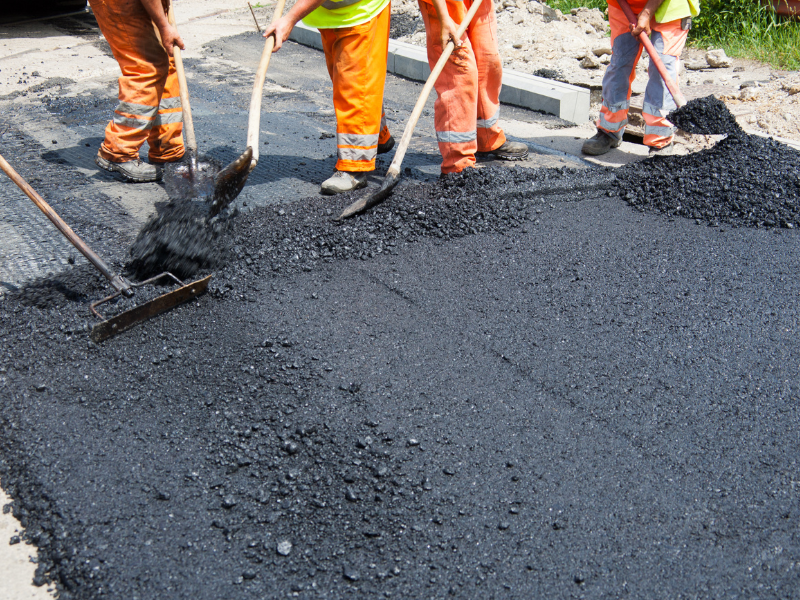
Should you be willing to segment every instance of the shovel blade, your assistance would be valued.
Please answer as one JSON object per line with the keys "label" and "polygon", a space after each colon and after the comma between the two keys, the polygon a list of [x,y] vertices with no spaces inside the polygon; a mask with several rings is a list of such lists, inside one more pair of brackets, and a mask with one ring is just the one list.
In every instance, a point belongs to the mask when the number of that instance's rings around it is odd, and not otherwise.
{"label": "shovel blade", "polygon": [[99,323],[94,326],[90,334],[91,338],[95,343],[99,343],[132,327],[139,323],[171,309],[202,294],[206,291],[211,275],[187,284]]}
{"label": "shovel blade", "polygon": [[227,166],[216,176],[213,196],[209,213],[209,217],[213,217],[230,204],[239,194],[243,188],[246,182],[250,172],[255,167],[252,163],[252,148],[248,146],[244,152],[235,160]]}
{"label": "shovel blade", "polygon": [[374,192],[365,194],[355,202],[348,206],[339,216],[336,220],[339,221],[363,212],[381,203],[387,199],[399,181],[399,175],[390,171],[385,177],[380,188]]}

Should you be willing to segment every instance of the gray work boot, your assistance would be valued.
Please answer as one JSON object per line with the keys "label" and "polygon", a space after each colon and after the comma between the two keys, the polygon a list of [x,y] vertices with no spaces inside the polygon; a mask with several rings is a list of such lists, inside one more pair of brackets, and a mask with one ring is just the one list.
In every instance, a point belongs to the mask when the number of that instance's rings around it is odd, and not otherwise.
{"label": "gray work boot", "polygon": [[349,172],[336,170],[333,175],[321,184],[321,194],[333,195],[362,188],[367,186],[367,172]]}
{"label": "gray work boot", "polygon": [[520,142],[507,141],[499,147],[489,152],[479,154],[487,155],[491,155],[499,159],[512,161],[515,160],[523,160],[528,157],[529,150],[527,145]]}
{"label": "gray work boot", "polygon": [[670,156],[674,155],[674,143],[671,142],[665,146],[660,148],[650,147],[649,152],[649,157],[658,156]]}
{"label": "gray work boot", "polygon": [[160,181],[162,174],[162,169],[156,167],[156,166],[138,159],[121,163],[114,163],[104,158],[98,154],[95,161],[99,167],[110,172],[115,172],[120,174],[126,181],[137,183],[151,182]]}
{"label": "gray work boot", "polygon": [[384,143],[378,145],[377,150],[377,154],[384,154],[390,151],[395,145],[395,138],[391,137]]}
{"label": "gray work boot", "polygon": [[600,130],[598,130],[596,134],[591,138],[585,141],[582,147],[582,153],[595,156],[603,155],[612,149],[620,146],[621,141],[610,135]]}

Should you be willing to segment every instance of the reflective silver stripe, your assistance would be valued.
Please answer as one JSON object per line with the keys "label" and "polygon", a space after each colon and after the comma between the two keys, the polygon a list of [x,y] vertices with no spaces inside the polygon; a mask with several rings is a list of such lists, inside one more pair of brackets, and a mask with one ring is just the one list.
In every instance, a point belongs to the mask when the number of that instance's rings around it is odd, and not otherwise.
{"label": "reflective silver stripe", "polygon": [[385,113],[382,113],[380,125],[381,129],[382,129],[387,126],[387,123]]}
{"label": "reflective silver stripe", "polygon": [[613,104],[609,104],[604,101],[602,105],[612,112],[617,112],[621,110],[625,110],[629,108],[630,104],[629,100],[624,100]]}
{"label": "reflective silver stripe", "polygon": [[327,0],[321,5],[325,8],[329,10],[334,10],[350,6],[357,3],[362,0],[343,0],[335,2],[331,0]]}
{"label": "reflective silver stripe", "polygon": [[346,148],[338,147],[338,157],[340,160],[361,161],[371,161],[375,159],[377,155],[377,147],[368,149],[354,148]]}
{"label": "reflective silver stripe", "polygon": [[166,98],[162,98],[159,107],[160,110],[165,110],[170,109],[181,108],[181,101],[179,95],[178,97]]}
{"label": "reflective silver stripe", "polygon": [[353,146],[368,147],[377,146],[379,138],[379,134],[373,134],[363,135],[359,134],[337,133],[337,146]]}
{"label": "reflective silver stripe", "polygon": [[115,124],[122,125],[138,130],[144,130],[151,129],[154,123],[154,120],[130,118],[115,113],[113,117],[113,121]]}
{"label": "reflective silver stripe", "polygon": [[671,137],[674,133],[674,128],[670,127],[656,126],[647,125],[646,123],[645,128],[645,135],[655,135],[661,137]]}
{"label": "reflective silver stripe", "polygon": [[465,132],[457,132],[447,131],[441,132],[437,131],[436,134],[437,141],[441,143],[464,143],[477,140],[477,131]]}
{"label": "reflective silver stripe", "polygon": [[120,102],[114,112],[121,113],[125,113],[145,117],[154,117],[158,110],[158,107],[127,102]]}
{"label": "reflective silver stripe", "polygon": [[482,120],[484,119],[477,119],[477,128],[485,128],[487,129],[493,127],[497,123],[499,116],[499,106],[494,115],[488,119]]}
{"label": "reflective silver stripe", "polygon": [[599,124],[601,128],[611,132],[617,132],[621,130],[627,126],[628,122],[627,118],[620,122],[616,123],[610,123],[601,112],[599,119]]}
{"label": "reflective silver stripe", "polygon": [[182,112],[173,112],[171,113],[159,113],[154,120],[153,125],[157,127],[162,125],[178,123],[182,122]]}
{"label": "reflective silver stripe", "polygon": [[657,107],[649,103],[645,102],[643,105],[643,113],[659,117],[665,117],[669,112],[669,111],[657,108]]}

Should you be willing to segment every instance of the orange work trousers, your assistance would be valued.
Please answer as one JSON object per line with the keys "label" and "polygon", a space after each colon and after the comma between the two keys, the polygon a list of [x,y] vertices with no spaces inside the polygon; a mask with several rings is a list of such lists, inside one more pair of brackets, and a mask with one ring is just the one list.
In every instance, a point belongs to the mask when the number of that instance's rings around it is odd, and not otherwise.
{"label": "orange work trousers", "polygon": [[344,171],[361,172],[374,170],[378,144],[387,142],[390,136],[383,112],[383,99],[388,53],[389,30],[391,10],[388,4],[383,11],[371,20],[356,26],[332,29],[324,28],[320,30],[327,66],[333,85],[333,100],[337,123],[337,142],[338,158],[336,169]]}
{"label": "orange work trousers", "polygon": [[[630,35],[629,22],[622,11],[613,0],[609,0],[608,12],[612,43],[612,57],[603,79],[602,104],[597,127],[617,139],[621,139],[627,125],[632,83],[636,76],[636,66],[644,49],[639,40]],[[665,147],[673,141],[674,126],[665,116],[677,107],[658,71],[651,61],[643,105],[643,118],[645,122],[644,145],[656,148]],[[652,32],[650,38],[668,73],[677,83],[678,61],[686,42],[688,31],[681,30],[681,19],[659,24],[653,18],[650,24]],[[631,2],[632,9],[638,14],[643,9],[643,2]]]}
{"label": "orange work trousers", "polygon": [[109,44],[123,74],[119,79],[119,103],[107,128],[99,153],[106,160],[119,163],[137,159],[142,145],[147,141],[149,146],[149,158],[151,162],[160,163],[177,160],[183,156],[182,117],[178,81],[173,60],[166,52],[157,36],[155,26],[139,0],[90,0],[90,5],[101,31]]}
{"label": "orange work trousers", "polygon": [[[443,158],[441,173],[454,173],[475,165],[475,152],[488,152],[501,146],[506,140],[503,130],[498,124],[499,110],[499,96],[502,79],[502,62],[498,49],[495,9],[491,0],[483,0],[482,5],[467,28],[461,48],[454,49],[435,85],[438,97],[435,102],[435,128],[438,145]],[[431,70],[442,55],[441,26],[433,6],[424,0],[418,0],[426,30],[428,59]],[[474,0],[464,0],[460,2],[447,2],[448,13],[457,24],[462,22]]]}

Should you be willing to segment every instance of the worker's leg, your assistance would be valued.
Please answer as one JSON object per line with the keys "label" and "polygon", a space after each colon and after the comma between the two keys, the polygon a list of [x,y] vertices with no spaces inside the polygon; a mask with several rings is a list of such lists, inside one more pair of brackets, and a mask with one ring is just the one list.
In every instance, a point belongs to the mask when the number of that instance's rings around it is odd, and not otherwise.
{"label": "worker's leg", "polygon": [[390,8],[388,5],[381,13],[369,22],[354,27],[320,30],[328,68],[333,84],[333,99],[337,122],[337,136],[338,158],[336,169],[340,171],[361,172],[374,170],[381,128],[382,104],[388,54]]}
{"label": "worker's leg", "polygon": [[[478,72],[477,117],[477,152],[489,152],[503,145],[506,140],[503,130],[498,123],[500,104],[499,97],[502,81],[502,61],[498,49],[496,13],[491,0],[482,0],[482,4],[468,26],[467,35],[472,46]],[[466,0],[462,3],[468,11],[474,0]]]}
{"label": "worker's leg", "polygon": [[[461,49],[456,47],[435,84],[438,97],[435,102],[435,127],[438,144],[443,160],[441,167],[441,173],[450,173],[459,172],[475,164],[475,153],[478,149],[477,136],[478,70],[470,40],[465,36]],[[427,53],[430,67],[433,68],[442,54],[441,29],[434,7],[426,2],[418,0],[426,30],[427,42]],[[447,6],[451,16],[457,23],[462,21],[466,14],[464,2],[454,3],[448,2]]]}
{"label": "worker's leg", "polygon": [[636,74],[635,68],[641,55],[642,47],[639,41],[630,34],[627,19],[621,10],[610,4],[608,8],[609,20],[611,28],[612,50],[611,60],[603,78],[601,111],[597,123],[597,128],[618,142],[622,139],[625,127],[628,123],[627,116],[630,104],[631,86]]}
{"label": "worker's leg", "polygon": [[[151,20],[138,0],[90,0],[94,15],[123,73],[119,80],[119,102],[112,121],[106,128],[105,139],[100,148],[99,155],[102,160],[114,163],[124,163],[138,160],[140,147],[149,137],[158,115],[163,93],[170,69],[169,57],[157,37]],[[172,123],[167,149],[157,139],[161,160],[168,160],[182,155],[181,122]],[[171,98],[170,108],[181,108],[175,93]]]}
{"label": "worker's leg", "polygon": [[[649,79],[645,94],[643,106],[643,116],[645,123],[644,144],[653,148],[662,148],[672,143],[675,129],[673,125],[665,116],[678,107],[651,59],[649,67]],[[681,19],[662,24],[652,23],[651,40],[669,75],[677,82],[678,74],[678,62],[686,42],[688,31],[681,30]]]}
{"label": "worker's leg", "polygon": [[184,153],[184,147],[182,133],[182,109],[180,97],[180,89],[174,62],[170,56],[168,73],[159,105],[159,109],[148,137],[149,151],[148,157],[152,163],[159,163],[170,162],[180,159]]}

